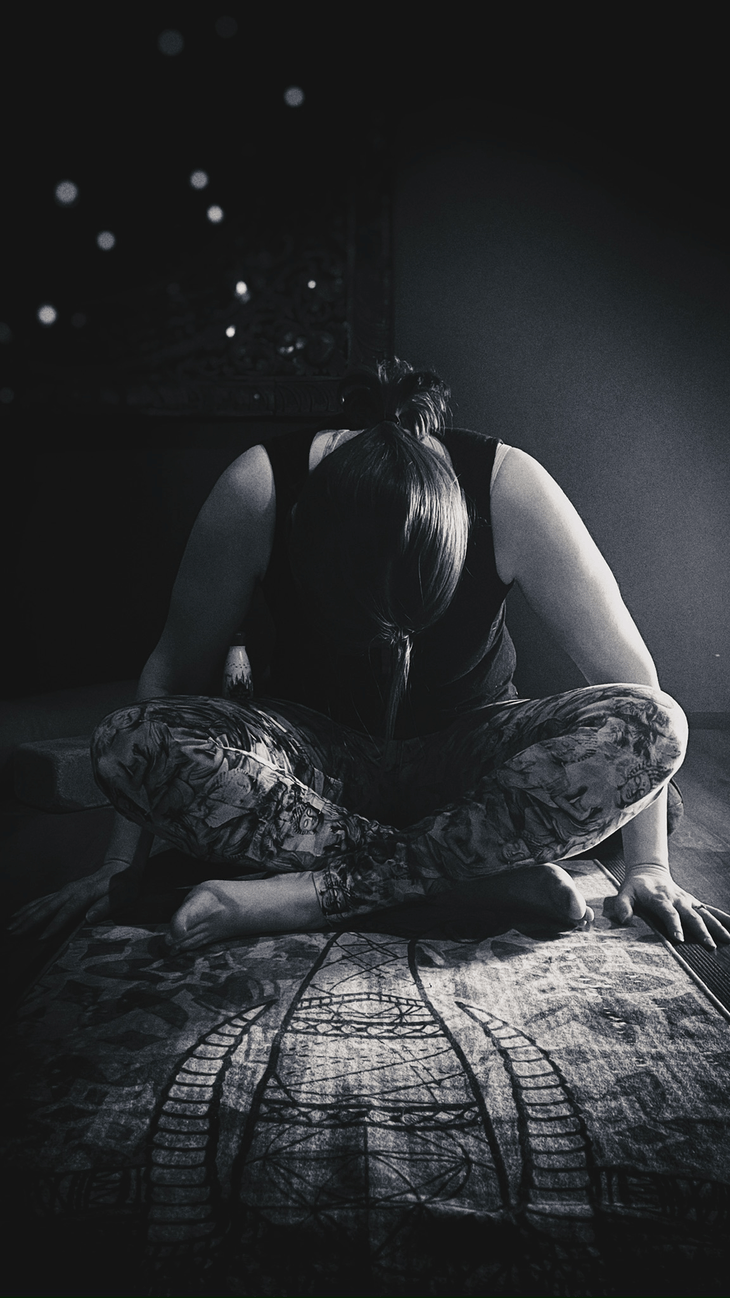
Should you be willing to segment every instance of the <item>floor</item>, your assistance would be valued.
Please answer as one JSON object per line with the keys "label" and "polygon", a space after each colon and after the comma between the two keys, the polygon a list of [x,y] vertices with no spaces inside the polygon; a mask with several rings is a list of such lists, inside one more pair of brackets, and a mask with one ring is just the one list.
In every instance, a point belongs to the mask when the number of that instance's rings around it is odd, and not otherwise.
{"label": "floor", "polygon": [[677,882],[694,891],[701,899],[730,912],[730,729],[692,729],[686,759],[678,777],[685,804],[685,816],[670,841],[670,862]]}
{"label": "floor", "polygon": [[[678,777],[685,804],[685,817],[670,841],[670,860],[675,880],[704,900],[730,913],[730,729],[703,729],[692,727],[687,757]],[[110,824],[111,811],[105,808],[69,814],[50,815],[23,808],[16,803],[0,807],[0,877],[4,878],[0,920],[5,925],[14,910],[28,900],[54,890],[67,881],[88,874],[103,851]],[[4,1006],[8,1010],[54,954],[46,942],[6,938],[4,957]],[[687,948],[683,953],[693,971],[730,1010],[730,946],[711,956],[699,948]],[[622,875],[621,853],[608,853],[605,863],[617,879]],[[167,871],[173,867],[190,872],[191,862],[173,861],[171,853]],[[165,875],[165,858],[157,858],[157,872]],[[181,882],[194,883],[192,877]]]}

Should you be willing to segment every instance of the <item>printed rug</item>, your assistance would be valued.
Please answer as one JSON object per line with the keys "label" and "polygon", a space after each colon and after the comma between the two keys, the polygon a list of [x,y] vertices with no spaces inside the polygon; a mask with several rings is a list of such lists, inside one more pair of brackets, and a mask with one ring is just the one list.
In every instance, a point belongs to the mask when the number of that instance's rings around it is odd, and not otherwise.
{"label": "printed rug", "polygon": [[170,957],[160,924],[84,926],[27,995],[11,1032],[11,1096],[4,1140],[10,1207],[6,1274],[16,1294],[323,1295],[551,1295],[726,1294],[730,1206],[730,1133],[726,1082],[730,1051],[727,1019],[642,920],[620,929],[602,917],[602,900],[616,889],[596,862],[571,862],[597,917],[592,930],[546,940],[511,931],[480,940],[411,938],[367,931],[226,941],[195,955]]}

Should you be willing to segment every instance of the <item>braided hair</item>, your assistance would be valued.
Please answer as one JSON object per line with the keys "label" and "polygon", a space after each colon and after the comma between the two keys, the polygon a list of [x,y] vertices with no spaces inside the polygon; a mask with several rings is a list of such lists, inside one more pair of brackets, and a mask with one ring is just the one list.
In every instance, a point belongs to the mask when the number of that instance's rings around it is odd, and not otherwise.
{"label": "braided hair", "polygon": [[341,405],[350,427],[364,430],[326,455],[311,475],[298,501],[289,536],[290,560],[298,587],[329,638],[344,651],[366,652],[377,644],[390,649],[391,675],[384,727],[386,741],[393,738],[399,705],[407,687],[411,658],[420,634],[443,616],[456,591],[465,560],[469,527],[466,501],[452,466],[430,439],[442,437],[447,418],[449,391],[436,374],[416,370],[396,359],[373,370],[357,369],[346,375],[341,387]]}

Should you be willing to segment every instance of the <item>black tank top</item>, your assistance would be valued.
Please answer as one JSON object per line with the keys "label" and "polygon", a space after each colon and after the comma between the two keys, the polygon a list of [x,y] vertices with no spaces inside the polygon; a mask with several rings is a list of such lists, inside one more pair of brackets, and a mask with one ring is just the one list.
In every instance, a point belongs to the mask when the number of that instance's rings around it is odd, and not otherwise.
{"label": "black tank top", "polygon": [[[438,623],[415,638],[407,693],[399,710],[395,737],[407,738],[444,729],[459,716],[491,703],[517,697],[512,678],[516,663],[514,647],[505,624],[505,599],[510,588],[497,575],[491,527],[490,484],[498,440],[472,431],[449,429],[442,436],[470,507],[472,521],[464,571],[452,603]],[[364,656],[346,656],[335,652],[322,638],[297,596],[287,555],[287,534],[290,512],[307,480],[312,433],[309,428],[264,441],[273,468],[277,513],[272,556],[261,588],[276,630],[265,689],[269,696],[302,703],[362,732],[382,736],[389,683],[389,661],[379,648]]]}

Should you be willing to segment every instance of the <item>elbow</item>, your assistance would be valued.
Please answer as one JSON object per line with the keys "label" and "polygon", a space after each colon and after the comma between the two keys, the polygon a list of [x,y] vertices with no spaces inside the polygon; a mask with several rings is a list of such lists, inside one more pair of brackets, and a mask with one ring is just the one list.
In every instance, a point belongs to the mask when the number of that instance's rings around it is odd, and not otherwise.
{"label": "elbow", "polygon": [[655,689],[661,689],[655,663],[648,650],[643,646],[642,649],[607,655],[598,662],[594,659],[576,663],[590,685],[609,684],[630,684],[648,686]]}
{"label": "elbow", "polygon": [[589,641],[581,645],[583,661],[576,663],[590,684],[631,684],[645,686],[655,689],[661,689],[655,663],[649,649],[635,626],[622,627],[617,630],[610,624],[591,636]]}
{"label": "elbow", "polygon": [[136,698],[140,701],[174,695],[193,694],[205,692],[198,681],[191,679],[191,673],[176,669],[166,656],[155,650],[148,659],[139,678]]}
{"label": "elbow", "polygon": [[629,682],[634,684],[647,685],[656,689],[660,688],[658,675],[655,663],[648,650],[644,647],[643,651],[636,656],[636,663]]}
{"label": "elbow", "polygon": [[174,684],[164,673],[160,671],[155,663],[150,659],[145,666],[139,678],[136,693],[136,700],[139,702],[155,698],[171,695],[182,691],[175,688]]}

